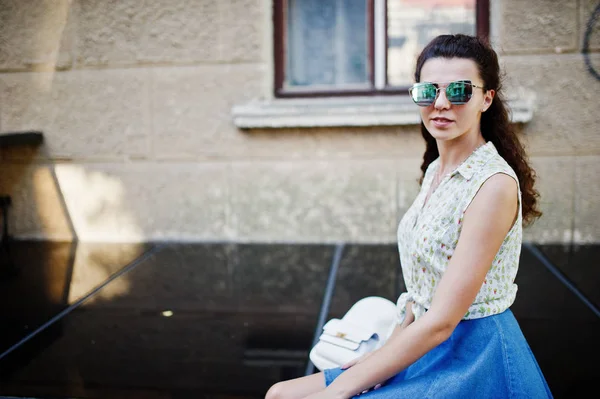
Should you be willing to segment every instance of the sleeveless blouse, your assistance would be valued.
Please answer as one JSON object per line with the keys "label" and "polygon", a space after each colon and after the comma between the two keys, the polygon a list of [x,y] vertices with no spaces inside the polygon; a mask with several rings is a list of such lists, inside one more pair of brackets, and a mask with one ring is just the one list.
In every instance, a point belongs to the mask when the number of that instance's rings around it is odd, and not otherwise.
{"label": "sleeveless blouse", "polygon": [[[467,208],[484,182],[494,174],[503,173],[513,177],[518,184],[518,179],[512,168],[498,153],[492,142],[488,142],[476,150],[458,167],[442,180],[425,204],[425,199],[432,183],[433,178],[439,166],[439,158],[432,162],[426,170],[421,189],[414,202],[401,219],[397,232],[398,246],[403,275],[407,291],[400,296],[397,302],[397,322],[401,323],[404,319],[408,300],[414,302],[412,309],[417,320],[431,305],[437,284],[441,279],[454,252],[461,232],[463,216]],[[462,320],[475,319],[501,313],[511,306],[516,296],[517,286],[514,282],[517,273],[522,241],[522,218],[521,191],[518,187],[518,214],[517,219],[505,238],[488,271],[485,279],[474,301]]]}

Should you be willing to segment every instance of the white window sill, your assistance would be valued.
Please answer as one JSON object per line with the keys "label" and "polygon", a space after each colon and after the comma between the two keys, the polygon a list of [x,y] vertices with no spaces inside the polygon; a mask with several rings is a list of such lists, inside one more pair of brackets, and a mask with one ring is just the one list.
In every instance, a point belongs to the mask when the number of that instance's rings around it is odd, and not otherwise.
{"label": "white window sill", "polygon": [[[254,101],[244,104],[234,106],[231,111],[234,123],[239,129],[266,128],[361,126],[419,125],[421,120],[418,107],[406,96],[383,96],[381,97],[351,97],[296,99],[277,99],[266,101]],[[519,95],[517,98],[509,99],[508,104],[512,111],[511,115],[513,123],[526,123],[532,120],[534,102],[532,96]]]}

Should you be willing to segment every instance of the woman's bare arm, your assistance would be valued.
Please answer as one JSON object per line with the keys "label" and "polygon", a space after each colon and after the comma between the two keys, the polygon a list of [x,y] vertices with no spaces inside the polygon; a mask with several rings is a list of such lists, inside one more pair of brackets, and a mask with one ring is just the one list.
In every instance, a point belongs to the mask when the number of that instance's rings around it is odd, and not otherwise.
{"label": "woman's bare arm", "polygon": [[352,367],[342,374],[327,388],[334,397],[349,398],[390,378],[413,363],[429,351],[447,339],[464,316],[478,293],[493,260],[512,225],[518,209],[517,196],[517,185],[513,178],[504,174],[495,174],[484,183],[465,213],[461,234],[452,258],[437,288],[430,309],[418,320],[394,333],[383,347],[361,362]]}

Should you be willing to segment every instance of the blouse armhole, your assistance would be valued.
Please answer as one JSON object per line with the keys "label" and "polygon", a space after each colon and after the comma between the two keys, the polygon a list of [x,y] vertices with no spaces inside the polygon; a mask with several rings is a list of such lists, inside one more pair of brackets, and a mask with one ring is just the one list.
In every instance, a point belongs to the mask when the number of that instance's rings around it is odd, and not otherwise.
{"label": "blouse armhole", "polygon": [[462,210],[461,219],[463,218],[465,213],[484,184],[493,176],[499,174],[503,174],[508,176],[515,180],[517,187],[517,213],[511,225],[511,231],[515,225],[520,218],[521,212],[522,201],[521,200],[521,192],[519,182],[517,178],[511,174],[507,172],[501,170],[497,170],[490,173],[486,176],[481,181],[476,188],[474,192],[470,196],[470,197]]}

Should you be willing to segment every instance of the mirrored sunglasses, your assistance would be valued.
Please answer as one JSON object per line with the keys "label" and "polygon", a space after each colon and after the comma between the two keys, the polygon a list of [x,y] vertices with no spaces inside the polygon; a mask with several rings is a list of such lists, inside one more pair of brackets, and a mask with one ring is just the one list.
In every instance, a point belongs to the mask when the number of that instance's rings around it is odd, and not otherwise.
{"label": "mirrored sunglasses", "polygon": [[[473,88],[485,89],[480,86],[473,85],[470,80],[461,80],[448,83],[446,86],[445,91],[446,97],[451,104],[456,105],[466,104],[472,96]],[[435,102],[441,88],[438,84],[434,83],[424,82],[424,83],[415,83],[409,90],[412,99],[418,106],[429,106]]]}

